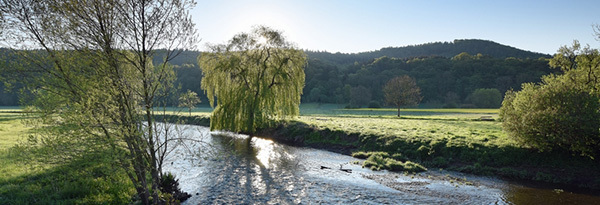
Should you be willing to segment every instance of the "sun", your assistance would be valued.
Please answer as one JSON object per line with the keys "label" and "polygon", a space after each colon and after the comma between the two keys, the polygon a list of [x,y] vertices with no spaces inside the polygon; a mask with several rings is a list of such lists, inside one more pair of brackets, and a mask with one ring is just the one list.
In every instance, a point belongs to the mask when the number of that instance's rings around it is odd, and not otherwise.
{"label": "sun", "polygon": [[262,36],[260,36],[259,38],[258,36],[257,43],[260,45],[266,46],[268,43],[268,39],[266,37]]}

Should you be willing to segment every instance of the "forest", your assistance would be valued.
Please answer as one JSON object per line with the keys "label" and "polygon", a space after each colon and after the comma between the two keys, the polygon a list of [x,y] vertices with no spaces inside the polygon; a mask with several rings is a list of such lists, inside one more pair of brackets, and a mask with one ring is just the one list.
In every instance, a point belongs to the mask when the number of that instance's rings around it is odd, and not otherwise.
{"label": "forest", "polygon": [[[407,75],[415,79],[422,91],[423,99],[420,106],[425,108],[454,107],[470,108],[477,107],[487,107],[498,108],[506,91],[511,90],[519,91],[524,82],[539,82],[541,76],[560,71],[549,68],[548,63],[549,55],[526,51],[485,40],[456,40],[452,42],[440,42],[401,47],[389,47],[374,51],[349,54],[320,51],[306,51],[308,63],[305,69],[306,83],[303,91],[302,102],[347,104],[351,107],[385,107],[382,89],[387,80],[397,76]],[[176,84],[182,92],[189,90],[197,92],[203,104],[209,103],[200,87],[202,72],[198,66],[197,59],[201,52],[197,51],[183,51],[171,61],[177,76]],[[17,106],[19,101],[18,96],[20,85],[15,82],[8,87],[3,82],[0,86],[0,106]],[[477,103],[477,98],[483,97],[475,94],[484,89],[503,95],[494,97],[491,104]],[[0,48],[3,58],[11,58],[10,50]],[[161,61],[164,51],[158,50],[154,61]],[[8,59],[2,59],[0,66],[7,66]],[[177,96],[173,96],[174,102]]]}

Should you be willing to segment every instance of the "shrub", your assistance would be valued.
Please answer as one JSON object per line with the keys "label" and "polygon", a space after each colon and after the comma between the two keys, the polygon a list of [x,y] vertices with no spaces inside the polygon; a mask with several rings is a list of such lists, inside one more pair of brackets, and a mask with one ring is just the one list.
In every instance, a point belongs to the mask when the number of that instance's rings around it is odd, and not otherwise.
{"label": "shrub", "polygon": [[173,203],[180,202],[184,201],[191,197],[191,195],[185,192],[184,192],[180,189],[178,180],[169,172],[162,175],[160,179],[160,191],[163,193],[162,198],[167,202]]}
{"label": "shrub", "polygon": [[522,143],[540,150],[565,149],[586,156],[594,157],[600,149],[600,97],[567,82],[556,76],[545,77],[542,84],[524,84],[521,92],[507,92],[506,96],[500,111],[500,116],[503,122],[502,126],[509,134]]}

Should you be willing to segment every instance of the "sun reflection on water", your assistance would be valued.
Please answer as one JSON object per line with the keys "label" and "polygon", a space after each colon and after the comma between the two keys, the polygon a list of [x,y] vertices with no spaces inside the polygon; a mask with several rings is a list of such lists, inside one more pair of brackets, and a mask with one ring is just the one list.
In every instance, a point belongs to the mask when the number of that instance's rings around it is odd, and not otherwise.
{"label": "sun reflection on water", "polygon": [[277,155],[274,151],[274,145],[273,141],[264,139],[257,138],[253,138],[252,141],[254,148],[257,150],[256,157],[260,162],[262,164],[268,169],[272,167],[271,158],[276,159]]}

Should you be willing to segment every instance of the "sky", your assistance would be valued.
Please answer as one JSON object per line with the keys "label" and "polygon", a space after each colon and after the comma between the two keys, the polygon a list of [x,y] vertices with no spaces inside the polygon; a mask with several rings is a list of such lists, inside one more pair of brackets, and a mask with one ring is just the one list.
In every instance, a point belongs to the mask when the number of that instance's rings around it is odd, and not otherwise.
{"label": "sky", "polygon": [[288,40],[296,44],[297,48],[318,51],[353,53],[377,50],[386,47],[398,47],[435,42],[450,42],[456,39],[480,39],[489,40],[521,49],[540,53],[553,54],[562,46],[572,44],[573,40],[579,40],[581,44],[588,44],[593,48],[600,48],[600,43],[594,35],[594,24],[600,24],[600,0],[565,0],[561,1],[549,0],[478,0],[474,1],[448,0],[362,0],[202,0],[197,0],[197,6],[190,12],[196,25],[201,42],[197,47],[201,50],[207,50],[206,44],[223,44],[240,32],[250,32],[254,25],[264,25],[282,31]]}

